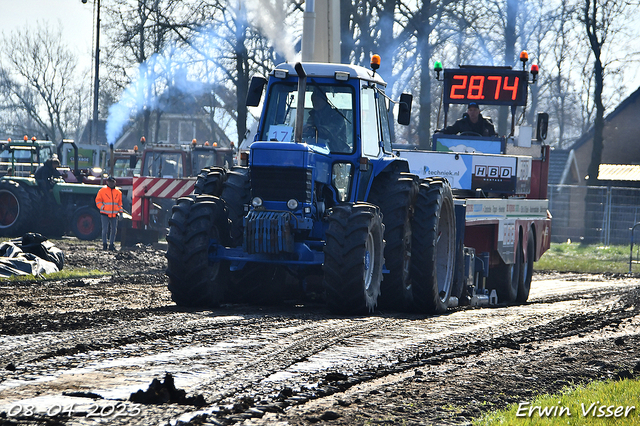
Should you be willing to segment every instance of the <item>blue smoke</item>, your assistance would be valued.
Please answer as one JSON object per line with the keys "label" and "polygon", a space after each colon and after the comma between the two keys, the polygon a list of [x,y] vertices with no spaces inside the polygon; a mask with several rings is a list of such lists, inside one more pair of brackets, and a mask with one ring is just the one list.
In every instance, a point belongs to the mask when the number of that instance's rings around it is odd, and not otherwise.
{"label": "blue smoke", "polygon": [[[196,96],[201,94],[216,81],[223,81],[227,78],[223,70],[216,69],[212,58],[218,59],[226,55],[219,46],[224,44],[223,40],[234,37],[231,33],[226,33],[223,25],[209,25],[199,29],[196,36],[189,43],[190,47],[183,49],[171,44],[159,54],[155,54],[138,67],[136,76],[123,92],[119,102],[110,106],[106,126],[107,144],[113,144],[121,136],[124,128],[130,121],[145,110],[163,110],[164,105],[159,101],[166,90],[173,89]],[[291,19],[283,10],[284,3],[277,0],[275,8],[270,0],[256,0],[248,4],[248,19],[253,19],[264,35],[272,42],[274,49],[288,60],[293,60],[293,36],[283,29],[292,27],[283,21]],[[242,10],[235,10],[235,19],[241,19],[247,16]]]}

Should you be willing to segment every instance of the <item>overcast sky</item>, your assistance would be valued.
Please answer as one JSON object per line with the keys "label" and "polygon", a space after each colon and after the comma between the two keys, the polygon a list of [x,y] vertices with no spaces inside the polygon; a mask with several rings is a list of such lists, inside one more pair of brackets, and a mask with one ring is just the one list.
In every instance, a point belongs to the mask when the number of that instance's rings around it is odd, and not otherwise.
{"label": "overcast sky", "polygon": [[87,4],[83,4],[80,0],[0,0],[0,15],[2,19],[0,26],[0,31],[6,34],[21,27],[46,22],[54,29],[58,29],[58,21],[62,24],[63,37],[68,45],[77,56],[82,69],[90,69],[92,58],[93,14],[93,0],[89,0]]}

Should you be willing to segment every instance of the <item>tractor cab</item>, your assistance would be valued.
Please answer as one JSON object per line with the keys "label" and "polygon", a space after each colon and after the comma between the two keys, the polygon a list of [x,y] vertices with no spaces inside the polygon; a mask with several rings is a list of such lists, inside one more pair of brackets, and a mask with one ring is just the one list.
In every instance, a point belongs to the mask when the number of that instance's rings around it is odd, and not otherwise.
{"label": "tractor cab", "polygon": [[140,176],[149,177],[179,179],[196,176],[202,169],[213,166],[219,166],[229,169],[233,164],[233,150],[229,148],[218,147],[216,143],[210,146],[208,141],[199,146],[194,138],[191,144],[154,144],[146,146],[142,155]]}
{"label": "tractor cab", "polygon": [[[303,204],[324,200],[329,207],[347,201],[366,200],[373,178],[393,162],[405,162],[392,155],[389,110],[392,105],[385,93],[386,82],[375,72],[374,60],[371,69],[350,65],[308,63],[282,64],[270,73],[261,119],[249,154],[252,177],[259,176],[260,187],[279,187],[283,189],[308,180],[309,191],[291,191],[290,195]],[[253,77],[246,105],[258,106],[266,79]],[[398,121],[407,125],[410,110],[411,96],[403,93]],[[264,191],[254,187],[253,195],[261,198]],[[281,183],[275,182],[278,176],[290,176]],[[286,195],[279,195],[279,201],[287,201]],[[276,209],[284,206],[272,205]]]}
{"label": "tractor cab", "polygon": [[4,143],[0,144],[0,176],[6,175],[27,177],[33,174],[38,167],[43,164],[45,160],[51,158],[55,151],[55,144],[50,141],[39,141],[34,137],[29,141],[26,135],[23,141],[13,141],[9,139]]}

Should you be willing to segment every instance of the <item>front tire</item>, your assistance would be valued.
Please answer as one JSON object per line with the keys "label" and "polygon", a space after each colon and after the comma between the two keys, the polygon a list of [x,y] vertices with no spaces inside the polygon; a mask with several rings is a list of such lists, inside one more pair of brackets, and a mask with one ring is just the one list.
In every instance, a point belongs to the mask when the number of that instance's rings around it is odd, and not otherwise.
{"label": "front tire", "polygon": [[409,301],[409,308],[419,312],[431,314],[442,313],[447,310],[452,290],[455,264],[455,214],[452,191],[449,182],[444,179],[426,179],[421,182],[417,199],[415,205],[415,212],[412,224],[413,230],[411,275],[412,285],[411,299]]}
{"label": "front tire", "polygon": [[223,261],[209,262],[209,247],[211,240],[218,244],[226,245],[228,239],[227,214],[224,204],[219,198],[205,195],[194,196],[181,198],[174,209],[170,223],[170,231],[167,238],[168,244],[167,258],[168,262],[167,273],[169,280],[168,288],[171,293],[173,301],[180,306],[195,307],[217,307],[222,300],[227,283],[229,270],[229,264]]}
{"label": "front tire", "polygon": [[227,173],[226,181],[224,183],[221,198],[225,201],[228,212],[230,224],[231,245],[235,247],[242,245],[243,235],[243,218],[245,215],[244,206],[250,202],[250,181],[248,168],[244,167],[236,167]]}
{"label": "front tire", "polygon": [[324,283],[329,309],[334,312],[345,314],[359,314],[373,311],[377,304],[382,278],[382,269],[384,262],[384,226],[382,222],[382,215],[378,207],[367,203],[341,205],[334,207],[328,217],[328,225],[326,233],[324,270]]}
{"label": "front tire", "polygon": [[102,229],[100,213],[98,212],[96,208],[85,206],[76,210],[73,215],[71,221],[71,230],[78,239],[87,241],[96,239],[100,234]]}

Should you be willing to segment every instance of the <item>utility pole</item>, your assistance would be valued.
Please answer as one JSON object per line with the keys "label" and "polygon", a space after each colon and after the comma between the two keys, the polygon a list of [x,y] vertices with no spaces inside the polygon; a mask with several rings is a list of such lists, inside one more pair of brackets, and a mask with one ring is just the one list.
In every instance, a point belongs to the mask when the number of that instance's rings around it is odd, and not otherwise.
{"label": "utility pole", "polygon": [[[100,35],[100,0],[95,0],[96,16],[96,36],[95,55],[94,62],[95,62],[94,77],[93,112],[93,116],[90,137],[90,144],[97,145],[98,129],[98,108],[99,86],[99,67],[100,59],[99,61],[100,45],[99,41]],[[82,0],[82,4],[86,4],[88,0]]]}
{"label": "utility pole", "polygon": [[307,62],[323,62],[340,63],[340,0],[305,0],[305,9],[303,17],[302,61]]}

